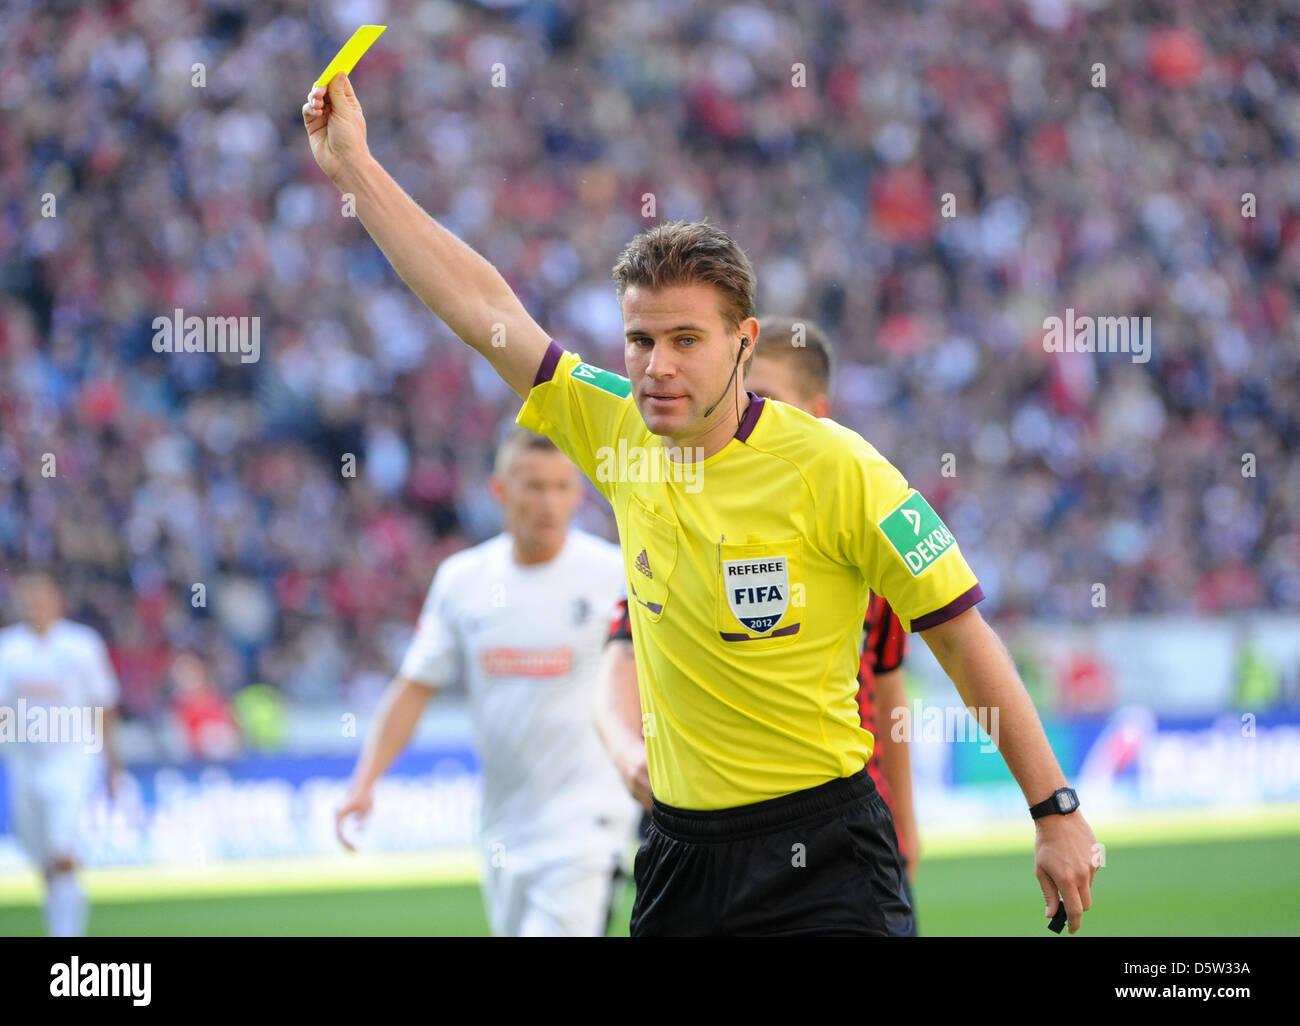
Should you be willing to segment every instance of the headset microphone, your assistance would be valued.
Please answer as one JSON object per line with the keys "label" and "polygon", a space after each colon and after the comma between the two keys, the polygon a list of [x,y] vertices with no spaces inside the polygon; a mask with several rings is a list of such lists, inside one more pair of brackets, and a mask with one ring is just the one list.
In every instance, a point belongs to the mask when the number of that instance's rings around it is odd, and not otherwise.
{"label": "headset microphone", "polygon": [[749,346],[750,341],[747,337],[741,336],[741,344],[738,350],[737,358],[727,385],[722,394],[716,402],[706,410],[704,415],[707,419],[725,397],[727,393],[731,391],[731,387],[737,373],[740,360],[744,350]]}

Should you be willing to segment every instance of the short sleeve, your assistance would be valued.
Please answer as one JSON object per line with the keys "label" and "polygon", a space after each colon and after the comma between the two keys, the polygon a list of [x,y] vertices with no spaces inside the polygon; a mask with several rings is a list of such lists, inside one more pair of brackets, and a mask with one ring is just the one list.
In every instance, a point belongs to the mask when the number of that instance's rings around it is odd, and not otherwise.
{"label": "short sleeve", "polygon": [[120,698],[120,686],[105,643],[99,635],[94,634],[90,643],[90,661],[86,683],[91,705],[108,709],[118,706]]}
{"label": "short sleeve", "polygon": [[630,397],[630,385],[627,378],[583,362],[577,354],[565,351],[552,340],[529,394],[516,419],[518,424],[550,438],[582,471],[606,498],[612,498],[611,474],[603,472],[611,463],[610,455],[624,421],[630,414],[639,416]]}
{"label": "short sleeve", "polygon": [[459,680],[462,668],[462,650],[451,605],[451,575],[445,562],[435,576],[418,620],[415,633],[402,662],[399,672],[401,676],[431,688],[445,688]]}
{"label": "short sleeve", "polygon": [[887,601],[909,633],[925,630],[947,621],[981,601],[985,596],[951,532],[917,489],[911,488],[902,474],[865,441],[844,429],[853,439],[847,454],[841,449],[831,476],[835,483],[836,509],[830,519],[830,546],[846,561],[860,567],[871,589]]}

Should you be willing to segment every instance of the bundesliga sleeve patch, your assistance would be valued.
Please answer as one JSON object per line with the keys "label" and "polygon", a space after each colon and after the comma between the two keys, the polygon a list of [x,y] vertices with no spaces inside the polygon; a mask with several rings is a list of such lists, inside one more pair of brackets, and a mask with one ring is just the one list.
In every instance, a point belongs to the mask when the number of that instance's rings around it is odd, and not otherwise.
{"label": "bundesliga sleeve patch", "polygon": [[570,373],[571,377],[588,383],[619,398],[627,398],[630,394],[630,383],[628,379],[614,373],[583,362],[578,362]]}
{"label": "bundesliga sleeve patch", "polygon": [[955,544],[954,537],[921,494],[914,489],[903,502],[880,521],[877,525],[913,577],[917,577]]}

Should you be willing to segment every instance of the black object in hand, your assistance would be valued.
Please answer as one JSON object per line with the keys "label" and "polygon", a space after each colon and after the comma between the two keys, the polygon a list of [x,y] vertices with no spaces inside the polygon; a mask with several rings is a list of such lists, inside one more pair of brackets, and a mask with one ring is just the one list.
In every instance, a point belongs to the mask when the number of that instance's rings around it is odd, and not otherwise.
{"label": "black object in hand", "polygon": [[1066,925],[1067,919],[1067,914],[1065,908],[1064,901],[1062,900],[1048,925],[1048,929],[1052,930],[1055,933],[1060,934]]}

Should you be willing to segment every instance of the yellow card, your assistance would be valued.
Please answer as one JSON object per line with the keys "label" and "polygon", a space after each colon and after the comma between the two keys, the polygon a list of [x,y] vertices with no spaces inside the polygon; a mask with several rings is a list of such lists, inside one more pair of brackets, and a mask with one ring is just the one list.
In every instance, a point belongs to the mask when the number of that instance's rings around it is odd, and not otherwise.
{"label": "yellow card", "polygon": [[361,25],[340,50],[315,82],[314,87],[326,86],[338,73],[350,74],[359,60],[380,35],[387,29],[386,25]]}

